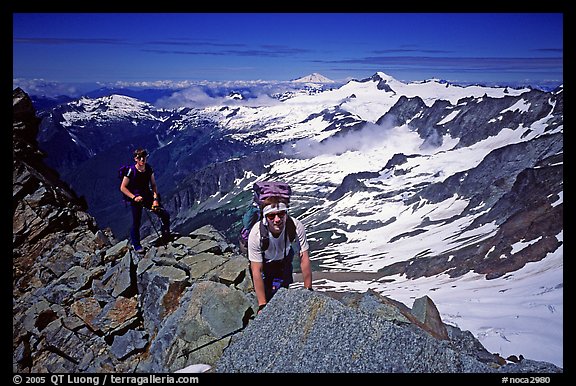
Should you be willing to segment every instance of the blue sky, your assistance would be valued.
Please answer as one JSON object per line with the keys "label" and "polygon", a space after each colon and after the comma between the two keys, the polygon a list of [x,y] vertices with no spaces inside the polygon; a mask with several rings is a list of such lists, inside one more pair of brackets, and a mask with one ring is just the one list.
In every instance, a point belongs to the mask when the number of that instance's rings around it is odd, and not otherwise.
{"label": "blue sky", "polygon": [[334,80],[363,79],[380,70],[402,81],[423,80],[433,78],[445,79],[455,83],[478,82],[563,82],[563,13],[165,13],[13,13],[13,79],[41,79],[51,82],[127,82],[180,81],[289,80],[316,72]]}

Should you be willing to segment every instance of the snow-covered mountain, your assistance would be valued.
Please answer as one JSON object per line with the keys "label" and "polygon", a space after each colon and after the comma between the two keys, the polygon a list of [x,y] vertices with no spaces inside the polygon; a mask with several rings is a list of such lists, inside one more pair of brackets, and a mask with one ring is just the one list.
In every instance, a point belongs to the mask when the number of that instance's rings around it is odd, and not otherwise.
{"label": "snow-covered mountain", "polygon": [[318,73],[312,73],[312,74],[295,79],[292,80],[292,82],[311,83],[334,83],[336,82]]}
{"label": "snow-covered mountain", "polygon": [[[109,226],[122,237],[128,230],[129,215],[114,198],[116,192],[115,167],[128,158],[130,146],[147,146],[166,205],[173,215],[175,229],[185,232],[210,222],[232,238],[238,233],[242,212],[250,199],[252,182],[262,179],[279,179],[291,183],[295,192],[291,213],[306,224],[314,269],[314,286],[319,290],[332,292],[373,290],[409,304],[410,300],[428,293],[443,312],[442,319],[474,333],[492,351],[529,357],[562,366],[563,268],[563,87],[547,92],[527,88],[461,87],[437,80],[403,83],[381,72],[367,79],[351,81],[339,88],[309,93],[298,93],[272,103],[207,106],[203,108],[157,109],[133,99],[114,97],[68,103],[54,110],[43,126],[40,146],[48,155],[47,162],[60,170],[76,191],[84,195],[100,226]],[[122,140],[113,144],[113,139],[122,132]]]}

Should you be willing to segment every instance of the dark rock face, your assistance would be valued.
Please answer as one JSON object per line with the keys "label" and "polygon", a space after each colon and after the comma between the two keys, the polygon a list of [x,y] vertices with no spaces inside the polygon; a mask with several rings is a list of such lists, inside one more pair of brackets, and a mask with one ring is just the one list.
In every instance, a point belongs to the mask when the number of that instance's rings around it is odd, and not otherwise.
{"label": "dark rock face", "polygon": [[[563,190],[563,133],[559,128],[563,123],[563,92],[560,88],[557,92],[547,93],[535,90],[515,97],[495,98],[469,98],[460,100],[455,107],[439,101],[428,107],[418,98],[402,98],[378,121],[384,121],[387,117],[399,125],[409,121],[412,128],[429,144],[441,135],[459,138],[456,148],[472,145],[497,134],[504,129],[521,131],[515,135],[525,137],[533,132],[531,126],[546,125],[543,133],[527,141],[512,143],[494,149],[474,168],[453,174],[442,181],[411,187],[411,191],[382,193],[377,198],[385,198],[406,193],[404,203],[416,209],[421,202],[438,203],[455,196],[466,198],[470,202],[461,214],[436,223],[450,222],[468,216],[478,216],[463,232],[491,223],[499,227],[495,235],[479,242],[455,249],[449,253],[422,258],[416,257],[379,269],[383,275],[404,274],[409,278],[435,275],[444,272],[455,278],[471,271],[484,274],[488,280],[522,268],[528,262],[538,261],[563,245],[557,237],[563,229],[563,205],[560,200]],[[357,177],[363,173],[356,173],[345,177],[340,186],[331,194],[330,199],[338,199],[346,192],[365,191],[372,179],[368,173],[361,183]],[[406,173],[401,167],[411,155],[395,154],[374,179],[378,179],[385,173],[401,174]],[[393,237],[391,242],[426,232],[425,228],[433,222],[425,218],[419,227]],[[540,240],[513,254],[511,245],[527,240]],[[440,124],[451,112],[457,112],[451,120]],[[372,224],[376,228],[382,224]]]}
{"label": "dark rock face", "polygon": [[[21,89],[15,89],[14,94],[13,141],[13,245],[14,287],[25,290],[35,283],[33,277],[37,277],[43,285],[50,274],[44,271],[44,267],[33,266],[38,258],[47,266],[53,265],[56,260],[69,261],[72,266],[81,259],[80,255],[73,255],[72,251],[61,247],[63,243],[73,244],[82,249],[85,243],[94,245],[106,241],[106,237],[96,236],[96,225],[92,218],[85,212],[86,204],[64,183],[59,178],[58,173],[43,164],[43,153],[38,150],[36,138],[39,123],[29,98]],[[92,240],[81,240],[77,238],[87,233],[92,233]],[[53,251],[47,255],[45,251]]]}
{"label": "dark rock face", "polygon": [[[483,224],[492,222],[500,226],[495,235],[482,242],[462,248],[445,255],[431,256],[424,261],[415,259],[386,268],[381,271],[402,272],[411,278],[434,275],[444,271],[454,278],[470,271],[485,274],[488,280],[519,269],[529,262],[538,261],[563,244],[556,238],[563,228],[563,204],[555,204],[563,190],[563,143],[562,134],[552,134],[526,142],[510,145],[492,152],[475,168],[467,172],[451,176],[441,183],[429,185],[408,201],[415,202],[421,197],[434,202],[439,202],[456,194],[471,198],[470,203],[460,216],[466,216],[472,211],[490,209],[484,214],[478,217],[467,229],[473,229]],[[539,241],[514,254],[511,253],[512,245],[523,240],[534,240],[542,237]]]}
{"label": "dark rock face", "polygon": [[[528,127],[533,123],[547,117],[548,130],[552,130],[563,122],[563,93],[561,89],[556,93],[546,93],[536,89],[518,96],[508,96],[501,98],[467,98],[460,100],[454,107],[447,101],[437,100],[429,108],[419,96],[409,98],[402,96],[390,110],[375,123],[379,124],[389,119],[396,125],[407,123],[418,132],[420,136],[429,142],[447,134],[452,138],[459,138],[459,142],[456,147],[467,147],[491,136],[495,136],[504,128]],[[451,114],[456,115],[445,123],[444,120]],[[519,111],[527,105],[531,106],[525,111]],[[441,143],[429,143],[438,147]]]}
{"label": "dark rock face", "polygon": [[352,192],[362,191],[369,190],[361,183],[360,179],[374,178],[379,176],[379,173],[375,172],[361,172],[347,175],[342,182],[341,185],[328,196],[328,200],[336,200],[344,196],[348,192]]}
{"label": "dark rock face", "polygon": [[[270,163],[279,157],[278,152],[256,152],[241,158],[219,163],[215,163],[190,173],[182,182],[183,188],[174,193],[165,204],[168,210],[176,215],[173,221],[175,226],[180,227],[183,231],[187,231],[187,226],[182,226],[189,218],[190,209],[194,207],[196,203],[205,201],[214,193],[219,192],[223,195],[231,191],[235,186],[236,180],[242,178],[248,170],[256,174],[264,173]],[[179,213],[185,214],[179,217]]]}

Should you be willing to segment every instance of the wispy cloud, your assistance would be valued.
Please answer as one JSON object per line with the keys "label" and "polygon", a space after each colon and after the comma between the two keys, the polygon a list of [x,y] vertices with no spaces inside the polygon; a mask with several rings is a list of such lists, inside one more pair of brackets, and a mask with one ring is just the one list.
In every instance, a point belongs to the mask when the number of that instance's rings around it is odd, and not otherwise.
{"label": "wispy cloud", "polygon": [[537,52],[554,53],[561,54],[563,53],[563,49],[561,48],[539,48],[534,50],[532,50]]}
{"label": "wispy cloud", "polygon": [[376,50],[372,51],[373,53],[378,54],[402,53],[409,53],[430,54],[448,54],[453,52],[455,51],[441,50],[420,49],[416,48],[402,48],[400,49],[392,49]]}
{"label": "wispy cloud", "polygon": [[[182,39],[176,39],[172,40],[158,40],[145,42],[142,52],[177,55],[218,56],[261,57],[286,57],[295,55],[311,53],[311,50],[281,45],[263,45],[252,48],[245,44],[241,43],[227,43]],[[16,44],[62,45],[80,45],[84,44],[91,45],[99,44],[114,45],[136,45],[137,43],[119,39],[103,38],[65,38],[43,37],[26,37],[28,38],[15,37],[12,41]],[[153,46],[158,46],[199,47],[212,48],[213,50],[203,49],[205,50],[192,50],[157,48],[150,48]]]}
{"label": "wispy cloud", "polygon": [[123,44],[127,44],[124,40],[107,38],[55,38],[37,37],[23,38],[15,37],[13,40],[14,43],[23,44],[34,44],[53,45],[86,44],[105,44],[110,45]]}
{"label": "wispy cloud", "polygon": [[[202,50],[178,50],[156,49],[144,49],[141,51],[162,54],[187,55],[196,55],[201,56],[205,55],[210,56],[220,56],[263,57],[286,57],[313,52],[309,50],[284,46],[261,46],[260,48],[237,50],[222,50],[220,51],[216,50],[212,51]],[[188,44],[191,46],[194,44]]]}
{"label": "wispy cloud", "polygon": [[[266,85],[259,85],[257,89],[251,91],[245,90],[244,94],[248,95],[249,99],[236,100],[229,98],[228,95],[234,92],[234,86],[221,83],[212,83],[208,85],[194,85],[182,90],[176,91],[170,96],[157,100],[154,105],[161,108],[172,109],[183,107],[202,108],[210,106],[254,106],[275,105],[281,103],[276,99],[270,97],[270,88],[275,86],[270,84]],[[241,86],[241,82],[236,85]]]}
{"label": "wispy cloud", "polygon": [[184,39],[173,39],[149,41],[143,44],[150,45],[155,45],[178,46],[199,46],[222,47],[246,47],[247,45],[243,43],[222,43],[210,41],[198,40],[188,39],[182,38]]}
{"label": "wispy cloud", "polygon": [[48,97],[55,97],[64,95],[72,97],[77,97],[85,92],[99,87],[99,85],[95,83],[83,84],[85,85],[50,81],[43,79],[17,79],[13,79],[13,88],[19,87],[23,89],[31,95],[36,95]]}
{"label": "wispy cloud", "polygon": [[337,155],[342,154],[348,151],[367,151],[377,148],[401,149],[405,146],[395,133],[398,128],[393,125],[394,117],[388,114],[380,124],[376,124],[367,122],[358,129],[347,132],[341,135],[335,135],[327,138],[320,142],[310,138],[300,139],[294,143],[290,143],[284,146],[283,152],[291,157],[302,158],[312,158],[321,155]]}

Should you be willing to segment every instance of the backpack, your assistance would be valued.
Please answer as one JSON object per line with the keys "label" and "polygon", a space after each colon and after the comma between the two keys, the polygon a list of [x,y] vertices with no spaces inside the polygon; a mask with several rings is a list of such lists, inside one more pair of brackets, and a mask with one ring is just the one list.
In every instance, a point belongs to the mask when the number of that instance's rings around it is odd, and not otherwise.
{"label": "backpack", "polygon": [[[247,255],[248,251],[248,236],[254,224],[260,222],[260,246],[263,254],[269,246],[269,239],[267,226],[260,221],[262,218],[262,213],[260,206],[265,199],[271,197],[279,197],[284,199],[289,203],[292,192],[290,187],[287,183],[281,182],[272,182],[263,181],[254,183],[253,188],[253,202],[243,215],[242,222],[242,228],[239,235],[239,246],[242,253]],[[294,222],[291,217],[286,215],[286,233],[291,244],[296,239],[296,227]]]}
{"label": "backpack", "polygon": [[[120,167],[119,167],[117,171],[117,176],[121,183],[123,177],[127,176],[130,171],[130,169],[134,168],[134,165],[124,165]],[[122,193],[121,194],[124,202],[129,202],[131,201],[127,196]],[[135,174],[135,170],[132,170],[132,173]]]}

